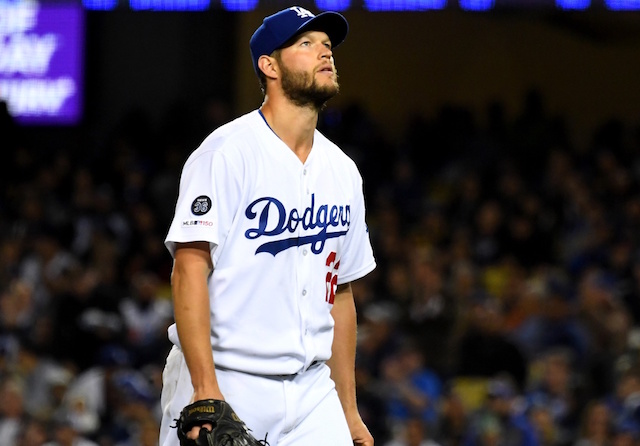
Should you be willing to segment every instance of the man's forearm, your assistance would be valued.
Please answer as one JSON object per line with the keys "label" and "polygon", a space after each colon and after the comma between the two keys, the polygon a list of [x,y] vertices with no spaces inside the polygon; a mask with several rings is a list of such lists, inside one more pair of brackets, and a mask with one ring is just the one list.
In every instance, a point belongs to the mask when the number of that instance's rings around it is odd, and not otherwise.
{"label": "man's forearm", "polygon": [[356,398],[355,367],[355,359],[357,328],[356,310],[350,284],[338,287],[335,298],[332,313],[335,323],[332,350],[332,356],[328,362],[331,372],[331,376],[335,383],[338,395],[348,420],[352,417],[358,417]]}
{"label": "man's forearm", "polygon": [[211,398],[222,399],[215,375],[215,371],[210,338],[210,308],[208,291],[206,279],[210,270],[208,265],[197,250],[186,251],[189,248],[182,248],[177,252],[172,277],[172,291],[174,303],[174,313],[178,335],[194,389],[194,400]]}

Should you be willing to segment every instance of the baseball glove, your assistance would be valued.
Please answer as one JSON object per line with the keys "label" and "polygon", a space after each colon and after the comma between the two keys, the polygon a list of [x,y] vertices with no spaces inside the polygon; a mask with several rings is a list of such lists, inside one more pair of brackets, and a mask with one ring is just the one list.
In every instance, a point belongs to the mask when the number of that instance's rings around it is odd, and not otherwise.
{"label": "baseball glove", "polygon": [[[176,422],[177,433],[181,446],[268,446],[266,440],[259,441],[254,438],[245,424],[236,414],[228,403],[223,400],[208,399],[197,401],[185,407]],[[205,424],[211,424],[213,429],[202,428],[198,438],[194,440],[188,438],[187,433],[195,426],[201,426]]]}

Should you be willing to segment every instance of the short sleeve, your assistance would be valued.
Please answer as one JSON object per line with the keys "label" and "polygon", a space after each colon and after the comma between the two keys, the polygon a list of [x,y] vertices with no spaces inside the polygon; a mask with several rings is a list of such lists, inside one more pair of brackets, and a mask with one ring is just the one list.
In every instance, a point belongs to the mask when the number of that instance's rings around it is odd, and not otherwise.
{"label": "short sleeve", "polygon": [[165,241],[165,245],[173,257],[175,253],[176,244],[200,241],[210,242],[212,254],[215,249],[223,244],[229,231],[238,207],[241,190],[237,171],[227,157],[220,150],[201,150],[202,148],[195,151],[185,164],[181,174],[179,190],[174,216]]}
{"label": "short sleeve", "polygon": [[340,262],[341,264],[341,273],[338,279],[338,284],[348,283],[363,277],[374,269],[376,265],[370,239],[368,227],[366,223],[366,215],[362,180],[359,173],[356,178],[358,179],[357,183],[354,187],[355,191],[355,197],[351,212],[350,219],[351,223],[346,235]]}

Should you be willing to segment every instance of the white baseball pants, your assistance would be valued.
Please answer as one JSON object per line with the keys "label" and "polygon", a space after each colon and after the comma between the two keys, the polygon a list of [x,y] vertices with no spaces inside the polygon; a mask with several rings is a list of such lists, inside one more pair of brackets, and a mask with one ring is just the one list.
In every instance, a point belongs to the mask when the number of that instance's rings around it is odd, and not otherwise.
{"label": "white baseball pants", "polygon": [[[330,369],[325,363],[319,363],[311,367],[302,374],[278,376],[261,376],[223,369],[216,369],[217,378],[223,394],[236,413],[246,424],[258,440],[267,439],[270,446],[353,446],[346,420],[333,382],[330,377]],[[163,388],[161,398],[163,414],[160,431],[159,446],[179,446],[179,441],[174,426],[180,412],[190,401],[193,392],[189,372],[181,350],[174,346],[168,355],[163,375]]]}

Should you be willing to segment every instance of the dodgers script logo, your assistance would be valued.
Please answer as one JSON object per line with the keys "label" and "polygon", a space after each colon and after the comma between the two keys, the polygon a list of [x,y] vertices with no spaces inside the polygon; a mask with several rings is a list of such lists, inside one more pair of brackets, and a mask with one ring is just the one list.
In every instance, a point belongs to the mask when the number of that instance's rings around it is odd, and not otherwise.
{"label": "dodgers script logo", "polygon": [[[311,194],[311,205],[303,210],[302,216],[295,208],[289,211],[286,210],[284,205],[276,198],[268,197],[259,198],[249,204],[245,212],[246,217],[251,220],[258,218],[258,227],[249,229],[245,233],[246,238],[252,240],[261,237],[275,237],[287,232],[291,234],[295,233],[300,225],[305,230],[321,229],[317,234],[299,237],[292,237],[271,241],[264,243],[257,248],[256,253],[267,252],[274,256],[278,253],[292,247],[301,246],[309,244],[312,252],[317,255],[322,252],[327,239],[339,237],[346,234],[350,224],[350,205],[321,205],[315,210],[315,195]],[[335,231],[328,230],[336,227]]]}

